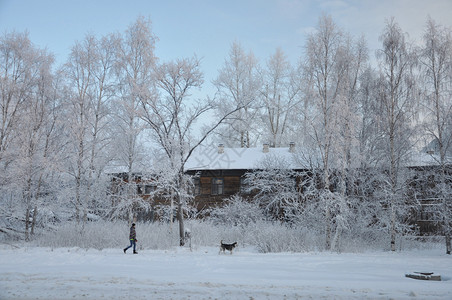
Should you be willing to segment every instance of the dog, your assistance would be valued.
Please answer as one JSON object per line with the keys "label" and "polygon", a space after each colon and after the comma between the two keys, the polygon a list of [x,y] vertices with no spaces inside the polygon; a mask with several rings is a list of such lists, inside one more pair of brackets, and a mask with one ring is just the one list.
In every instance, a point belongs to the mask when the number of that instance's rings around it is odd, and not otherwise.
{"label": "dog", "polygon": [[226,250],[230,251],[230,253],[231,255],[233,250],[236,246],[237,248],[238,243],[236,242],[235,242],[231,244],[227,244],[223,243],[222,239],[221,241],[220,244],[220,250],[219,255],[222,251],[224,254]]}

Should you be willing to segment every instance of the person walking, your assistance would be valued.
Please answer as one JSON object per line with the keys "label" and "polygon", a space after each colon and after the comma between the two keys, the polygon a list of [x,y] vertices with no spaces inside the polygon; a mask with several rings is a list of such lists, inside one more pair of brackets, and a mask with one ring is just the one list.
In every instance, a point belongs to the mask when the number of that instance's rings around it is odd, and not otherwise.
{"label": "person walking", "polygon": [[123,249],[123,250],[125,254],[127,250],[133,246],[133,254],[138,254],[138,252],[136,252],[136,241],[137,243],[136,234],[135,223],[132,223],[132,225],[130,229],[129,240],[130,238],[130,245],[127,247]]}

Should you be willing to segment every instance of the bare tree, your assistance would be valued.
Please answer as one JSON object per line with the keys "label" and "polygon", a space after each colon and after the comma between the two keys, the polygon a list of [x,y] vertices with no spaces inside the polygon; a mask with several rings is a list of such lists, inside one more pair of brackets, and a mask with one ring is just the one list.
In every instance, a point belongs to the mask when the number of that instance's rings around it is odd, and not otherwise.
{"label": "bare tree", "polygon": [[359,95],[360,79],[367,61],[368,56],[366,43],[363,38],[356,41],[349,35],[344,35],[344,40],[343,44],[340,48],[336,66],[335,76],[339,76],[343,79],[337,79],[338,84],[337,121],[336,137],[333,145],[335,154],[334,157],[334,164],[336,167],[335,181],[336,193],[333,198],[334,208],[333,218],[334,220],[334,235],[332,243],[332,249],[339,248],[342,234],[349,226],[352,202],[354,202],[351,198],[356,196],[353,190],[358,177],[360,173],[357,168],[359,168],[361,159],[359,151],[359,134],[360,128]]}
{"label": "bare tree", "polygon": [[[23,114],[20,124],[20,133],[18,136],[16,152],[19,149],[15,163],[19,163],[16,174],[20,174],[18,177],[23,183],[23,200],[26,205],[25,222],[25,236],[28,241],[30,230],[32,234],[36,220],[37,208],[37,201],[40,195],[40,181],[46,171],[45,164],[46,149],[43,143],[45,135],[45,130],[48,114],[52,106],[50,94],[52,86],[51,67],[54,57],[42,51],[37,51],[34,60],[34,66],[29,66],[32,70],[35,79],[34,88],[30,89],[33,93],[27,97],[26,106],[21,110]],[[31,214],[34,208],[33,219]]]}
{"label": "bare tree", "polygon": [[119,203],[113,203],[119,211],[126,210],[130,224],[136,216],[136,209],[142,209],[149,210],[149,202],[143,201],[142,197],[137,195],[137,186],[135,180],[135,174],[139,169],[139,165],[142,161],[143,154],[142,143],[140,137],[143,133],[144,125],[139,116],[140,100],[143,94],[152,93],[155,83],[154,73],[157,60],[154,53],[155,45],[157,38],[152,31],[150,20],[140,17],[127,30],[124,35],[118,48],[117,55],[116,70],[118,78],[118,84],[117,89],[119,97],[116,99],[114,107],[115,115],[115,122],[114,126],[116,138],[114,144],[117,150],[115,155],[122,165],[126,166],[126,191]]}
{"label": "bare tree", "polygon": [[215,107],[215,103],[210,100],[206,102],[194,101],[191,97],[190,93],[193,89],[200,88],[203,82],[203,75],[200,69],[200,60],[195,57],[188,59],[180,59],[173,62],[163,63],[157,68],[156,77],[156,83],[159,93],[141,93],[142,109],[141,116],[151,131],[157,145],[165,154],[169,167],[167,171],[171,176],[164,176],[166,183],[177,204],[177,218],[179,222],[180,243],[181,247],[185,244],[184,213],[183,209],[189,197],[190,179],[184,174],[185,164],[192,153],[214,130],[234,113],[243,108],[243,106],[236,106],[211,124],[207,123],[202,133],[197,135],[193,132],[196,122],[201,121],[204,116]]}
{"label": "bare tree", "polygon": [[205,112],[209,109],[209,106],[204,106],[200,104],[196,104],[191,108],[188,102],[192,88],[201,88],[203,81],[203,75],[199,69],[200,62],[195,56],[191,59],[181,59],[174,62],[166,63],[161,64],[157,69],[156,74],[157,86],[160,92],[160,95],[142,94],[142,117],[149,127],[159,147],[166,155],[171,176],[160,176],[165,179],[169,194],[174,196],[177,206],[177,218],[179,222],[180,240],[180,245],[183,246],[185,242],[184,235],[184,216],[183,207],[187,200],[187,186],[188,182],[184,172],[184,165],[191,151],[190,144],[194,122]]}
{"label": "bare tree", "polygon": [[96,42],[94,36],[87,36],[85,40],[81,42],[76,42],[71,51],[68,61],[65,66],[66,75],[68,87],[70,94],[69,102],[67,104],[68,129],[69,140],[72,141],[72,155],[70,157],[68,169],[70,174],[75,178],[73,203],[77,220],[86,222],[88,211],[86,200],[87,196],[84,192],[84,177],[87,173],[88,157],[87,135],[89,134],[89,121],[91,105],[91,88],[93,84],[93,65],[95,61],[95,52]]}
{"label": "bare tree", "polygon": [[380,149],[379,143],[381,143],[380,133],[378,124],[379,120],[378,105],[378,72],[370,67],[366,67],[360,77],[360,84],[358,92],[358,110],[360,118],[359,122],[360,126],[358,134],[359,145],[358,146],[359,150],[358,151],[361,158],[359,162],[361,170],[365,170],[379,166],[380,160],[381,157],[376,153],[378,149]]}
{"label": "bare tree", "polygon": [[34,57],[36,51],[28,37],[28,33],[6,33],[0,40],[0,92],[1,100],[0,131],[0,160],[3,164],[7,163],[7,151],[13,139],[16,131],[14,126],[19,122],[21,115],[21,111],[28,97],[35,82],[32,66]]}
{"label": "bare tree", "polygon": [[426,114],[426,119],[424,127],[428,135],[437,145],[439,156],[437,159],[439,165],[440,175],[440,185],[438,194],[442,204],[442,209],[443,229],[446,239],[446,253],[451,255],[451,233],[450,222],[452,211],[449,203],[451,194],[446,182],[448,178],[447,173],[447,165],[449,162],[446,155],[452,144],[452,133],[450,130],[452,115],[451,87],[452,75],[452,42],[451,31],[437,24],[430,17],[427,21],[426,28],[424,35],[424,46],[422,50],[421,61],[423,70],[422,71],[425,84],[425,96],[427,100],[425,104]]}
{"label": "bare tree", "polygon": [[116,58],[116,50],[119,40],[118,36],[110,35],[101,38],[95,41],[95,60],[92,66],[92,71],[93,81],[91,89],[91,115],[89,119],[89,128],[88,145],[87,149],[89,158],[87,170],[87,194],[90,199],[89,201],[96,213],[101,213],[100,208],[105,205],[105,192],[104,183],[105,179],[104,172],[105,167],[111,159],[112,135],[111,131],[112,119],[112,103],[116,96],[116,83],[114,69]]}
{"label": "bare tree", "polygon": [[410,140],[412,131],[411,127],[415,111],[414,109],[416,104],[415,85],[413,70],[416,60],[415,53],[410,48],[405,39],[405,35],[392,17],[387,23],[380,37],[383,47],[378,53],[380,73],[379,84],[379,93],[378,97],[380,106],[380,120],[379,124],[383,140],[381,144],[384,148],[382,149],[381,155],[387,158],[387,162],[383,167],[388,170],[386,199],[388,199],[388,209],[390,216],[390,222],[389,226],[391,241],[391,250],[395,251],[396,247],[395,243],[397,231],[396,229],[398,221],[397,206],[403,206],[403,182],[398,180],[400,173],[403,160],[411,148],[412,143]]}
{"label": "bare tree", "polygon": [[323,192],[320,196],[325,199],[325,223],[326,247],[329,251],[331,247],[332,221],[331,203],[333,198],[327,195],[331,195],[330,170],[333,158],[334,139],[338,129],[339,100],[343,77],[341,73],[336,73],[344,71],[337,65],[340,61],[341,49],[343,45],[343,34],[338,28],[330,16],[323,15],[319,20],[316,32],[311,34],[308,38],[306,49],[306,60],[304,64],[305,78],[311,78],[311,88],[310,86],[313,109],[305,112],[310,114],[307,118],[311,126],[312,132],[312,138],[316,146],[320,159],[323,176],[322,180]]}
{"label": "bare tree", "polygon": [[223,115],[232,108],[239,106],[244,107],[235,113],[235,121],[227,123],[227,128],[219,134],[233,143],[239,143],[240,147],[247,148],[252,144],[252,141],[257,139],[254,128],[254,124],[257,117],[256,101],[260,85],[257,69],[258,65],[257,61],[252,52],[246,54],[241,46],[238,42],[234,42],[231,47],[228,59],[225,61],[224,66],[220,69],[218,77],[213,81],[218,91],[218,97],[222,100],[222,104],[219,108],[219,115]]}
{"label": "bare tree", "polygon": [[272,147],[280,147],[283,142],[289,144],[288,135],[288,130],[292,127],[295,122],[295,112],[294,107],[300,103],[300,89],[301,87],[297,72],[293,69],[282,50],[279,47],[274,54],[268,59],[266,68],[263,72],[263,85],[260,93],[262,102],[263,110],[262,115],[264,131],[263,136],[269,142]]}
{"label": "bare tree", "polygon": [[96,188],[96,185],[102,185],[104,167],[108,162],[110,154],[107,147],[110,145],[109,126],[111,122],[110,104],[115,92],[114,71],[116,50],[118,38],[112,35],[99,40],[91,35],[87,35],[82,42],[77,42],[72,49],[69,59],[65,66],[65,71],[68,89],[70,93],[69,101],[67,105],[68,135],[70,136],[69,140],[72,145],[72,154],[68,162],[70,162],[69,173],[75,178],[74,193],[74,203],[77,220],[87,221],[88,213],[100,207],[105,194],[101,192],[105,188]]}
{"label": "bare tree", "polygon": [[43,185],[50,183],[45,181],[53,164],[49,162],[54,129],[55,115],[58,99],[54,98],[55,92],[54,80],[51,70],[53,62],[53,56],[46,51],[36,48],[28,39],[27,34],[8,34],[1,42],[3,68],[1,73],[2,109],[2,149],[1,153],[4,178],[2,188],[6,194],[14,194],[20,201],[16,208],[22,208],[25,238],[27,241],[34,232],[38,210],[38,205],[42,204],[46,194],[50,194],[50,190],[44,191]]}
{"label": "bare tree", "polygon": [[299,192],[297,184],[297,179],[301,174],[293,169],[292,162],[283,157],[278,157],[277,155],[269,154],[262,161],[258,162],[256,169],[251,172],[247,172],[245,175],[246,192],[252,194],[255,201],[263,210],[265,214],[269,219],[290,221],[287,217],[286,210],[296,205],[299,201]]}

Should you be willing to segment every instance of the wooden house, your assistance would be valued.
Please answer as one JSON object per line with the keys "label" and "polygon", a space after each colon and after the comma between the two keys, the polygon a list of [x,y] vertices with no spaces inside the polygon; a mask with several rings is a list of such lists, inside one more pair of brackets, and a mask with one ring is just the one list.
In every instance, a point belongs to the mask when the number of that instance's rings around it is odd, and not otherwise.
{"label": "wooden house", "polygon": [[444,219],[441,213],[444,209],[444,201],[448,201],[450,206],[452,206],[452,171],[452,157],[446,158],[445,174],[446,176],[446,191],[450,191],[445,200],[440,196],[441,186],[439,159],[438,151],[431,148],[427,148],[420,152],[413,155],[407,167],[411,174],[409,178],[407,196],[415,200],[418,204],[417,209],[413,211],[412,219],[413,223],[417,226],[419,235],[442,234],[442,226]]}
{"label": "wooden house", "polygon": [[[227,148],[221,144],[216,147],[200,146],[194,151],[185,165],[185,172],[190,175],[195,175],[194,206],[198,212],[214,206],[222,205],[227,198],[237,194],[245,198],[254,196],[245,180],[246,173],[265,168],[266,163],[273,161],[280,164],[281,168],[285,168],[295,171],[304,171],[303,174],[310,174],[310,169],[306,166],[319,165],[312,156],[309,161],[303,161],[302,149],[291,143],[288,147],[274,148],[265,143],[262,147],[250,148]],[[438,159],[433,150],[414,153],[404,166],[409,170],[407,195],[411,203],[419,203],[413,208],[411,218],[412,222],[418,229],[420,235],[426,235],[439,232],[441,228],[441,221],[437,213],[440,209],[441,202],[437,195],[438,175]],[[136,185],[136,194],[157,204],[164,204],[168,201],[151,195],[156,188],[153,182],[152,176],[144,176],[136,172],[133,180]],[[121,194],[121,185],[127,182],[127,174],[123,172],[116,172],[113,177],[113,194]],[[452,164],[448,164],[448,188],[452,190]],[[294,178],[296,186],[301,190],[300,185],[301,178]],[[334,172],[330,173],[334,177]]]}
{"label": "wooden house", "polygon": [[244,174],[253,170],[260,169],[265,162],[273,159],[282,162],[284,168],[289,168],[294,170],[298,170],[303,168],[302,164],[298,161],[295,152],[295,144],[291,143],[289,147],[271,148],[267,143],[258,148],[226,148],[221,144],[217,147],[200,147],[195,151],[185,165],[186,174],[197,175],[195,182],[195,205],[198,210],[217,205],[232,195],[239,194],[245,197],[250,196],[249,188],[246,186]]}
{"label": "wooden house", "polygon": [[[304,161],[294,143],[290,143],[289,147],[271,148],[266,144],[258,148],[226,148],[221,144],[217,147],[201,147],[195,151],[186,164],[186,173],[192,175],[197,174],[195,194],[195,205],[198,210],[222,204],[225,199],[237,193],[245,198],[250,196],[248,187],[244,181],[244,175],[248,172],[262,168],[262,164],[267,160],[277,158],[285,162],[284,167],[297,171],[310,171],[306,168],[313,162]],[[441,221],[437,218],[441,203],[434,191],[438,181],[438,158],[434,151],[428,149],[420,152],[413,152],[410,158],[405,163],[405,167],[410,173],[407,179],[409,182],[408,197],[411,197],[410,202],[419,204],[413,210],[410,218],[413,225],[417,227],[419,235],[439,234],[441,230]],[[449,189],[452,189],[452,164],[449,164],[448,171],[449,180],[447,184]]]}

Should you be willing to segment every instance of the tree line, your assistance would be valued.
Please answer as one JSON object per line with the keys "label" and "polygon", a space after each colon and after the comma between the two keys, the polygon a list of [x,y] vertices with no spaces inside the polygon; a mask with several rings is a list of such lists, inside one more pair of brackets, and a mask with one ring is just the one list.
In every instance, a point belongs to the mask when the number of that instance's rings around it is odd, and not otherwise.
{"label": "tree line", "polygon": [[[416,45],[393,18],[387,20],[380,36],[381,45],[375,55],[376,64],[372,64],[365,38],[352,36],[337,25],[330,16],[321,15],[314,31],[305,39],[298,64],[292,65],[282,49],[278,49],[262,63],[238,42],[233,42],[230,51],[213,82],[217,93],[198,99],[192,95],[205,84],[200,58],[195,56],[162,62],[155,56],[157,37],[153,32],[150,19],[140,17],[123,32],[99,37],[88,35],[81,41],[75,42],[65,63],[55,68],[53,55],[46,49],[39,48],[30,41],[27,33],[8,32],[0,38],[0,151],[1,183],[0,230],[10,236],[20,231],[28,240],[43,219],[74,218],[83,227],[92,215],[108,218],[125,217],[132,221],[138,209],[150,209],[150,203],[138,195],[132,179],[139,170],[150,170],[160,176],[155,193],[165,191],[177,208],[181,246],[184,242],[183,206],[192,198],[191,180],[184,172],[184,165],[197,147],[205,142],[218,142],[237,147],[252,147],[264,141],[277,148],[293,141],[303,146],[304,152],[299,154],[312,159],[310,169],[321,170],[317,178],[321,183],[312,194],[321,204],[323,230],[326,249],[332,249],[346,225],[342,218],[351,206],[348,190],[351,177],[365,179],[366,174],[356,174],[360,170],[379,170],[378,187],[379,201],[384,202],[386,223],[393,251],[402,220],[399,210],[406,206],[406,182],[403,167],[414,151],[432,142],[437,155],[432,155],[440,169],[435,195],[440,201],[448,254],[450,251],[450,180],[447,170],[452,134],[452,103],[451,99],[452,55],[451,29],[427,18],[421,45]],[[126,176],[125,193],[118,199],[109,196],[110,180],[106,172],[116,165]],[[333,183],[332,173],[341,175]]]}

